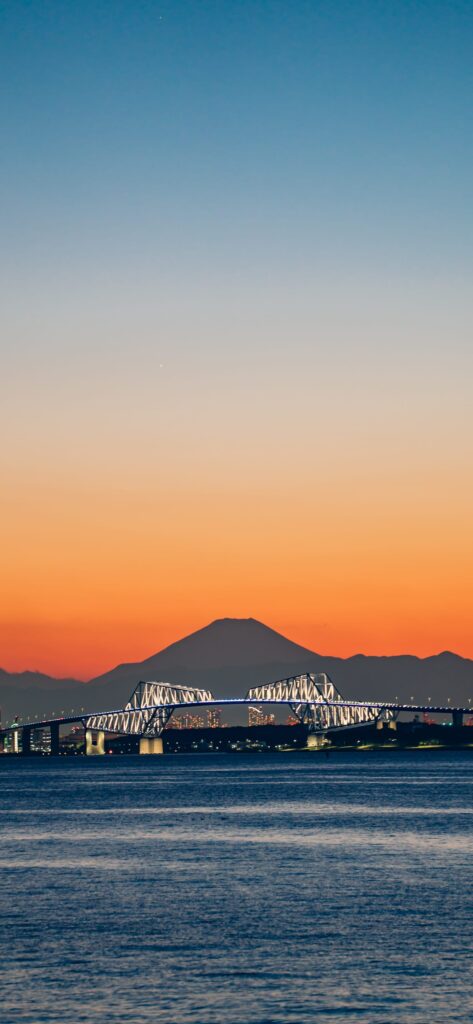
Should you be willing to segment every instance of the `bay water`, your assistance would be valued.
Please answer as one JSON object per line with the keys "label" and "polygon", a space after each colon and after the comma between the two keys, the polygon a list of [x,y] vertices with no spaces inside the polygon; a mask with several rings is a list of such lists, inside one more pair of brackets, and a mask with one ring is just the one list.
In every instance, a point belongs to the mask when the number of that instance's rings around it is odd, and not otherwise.
{"label": "bay water", "polygon": [[0,758],[0,1013],[3,1024],[165,1024],[337,1024],[353,1020],[371,1024],[417,1024],[473,1021],[473,756],[468,752],[320,753],[28,758]]}

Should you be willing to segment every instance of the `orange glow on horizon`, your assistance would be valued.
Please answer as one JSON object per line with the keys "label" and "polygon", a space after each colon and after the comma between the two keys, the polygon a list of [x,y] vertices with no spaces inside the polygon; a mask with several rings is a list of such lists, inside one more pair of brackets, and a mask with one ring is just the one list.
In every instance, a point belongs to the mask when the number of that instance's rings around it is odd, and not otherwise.
{"label": "orange glow on horizon", "polygon": [[[210,610],[208,618],[190,618],[186,621],[164,623],[159,628],[149,623],[105,623],[93,624],[85,622],[26,623],[0,624],[1,667],[9,672],[37,671],[57,677],[87,680],[103,673],[124,662],[139,662],[206,625],[215,618],[227,617],[227,608],[221,614]],[[378,636],[370,639],[367,629],[363,634],[361,622],[347,622],[342,632],[326,622],[313,624],[271,619],[267,615],[232,609],[231,617],[239,618],[252,617],[258,619],[296,643],[321,655],[348,658],[355,654],[382,655],[413,654],[424,658],[448,649],[464,657],[472,657],[470,630],[467,623],[463,635],[456,622],[435,622],[432,630],[422,630],[419,623],[406,621],[390,630],[380,622]],[[451,643],[441,642],[447,632]]]}
{"label": "orange glow on horizon", "polygon": [[330,424],[320,451],[301,433],[306,445],[298,446],[296,436],[263,437],[260,450],[236,431],[227,448],[210,434],[193,445],[180,435],[152,472],[146,472],[142,450],[124,449],[123,461],[91,453],[91,440],[70,465],[60,437],[53,457],[38,465],[26,450],[6,467],[2,513],[2,589],[0,593],[0,666],[10,671],[36,668],[54,675],[89,678],[122,662],[142,660],[218,617],[256,618],[307,648],[328,656],[412,653],[423,657],[448,649],[473,658],[471,583],[473,576],[473,549],[471,529],[472,476],[447,454],[435,463],[428,448],[412,453],[405,438],[398,452],[371,436],[345,451],[341,429],[334,438]]}

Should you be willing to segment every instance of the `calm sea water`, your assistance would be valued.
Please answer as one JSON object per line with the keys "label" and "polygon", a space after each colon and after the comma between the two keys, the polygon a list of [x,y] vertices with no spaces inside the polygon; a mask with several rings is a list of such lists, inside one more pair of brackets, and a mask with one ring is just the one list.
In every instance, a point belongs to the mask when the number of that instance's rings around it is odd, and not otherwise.
{"label": "calm sea water", "polygon": [[1,759],[1,1015],[3,1024],[130,1022],[137,1024],[232,1024],[372,1022],[420,1022],[473,1021],[473,756],[461,753],[370,754],[207,755],[153,757]]}

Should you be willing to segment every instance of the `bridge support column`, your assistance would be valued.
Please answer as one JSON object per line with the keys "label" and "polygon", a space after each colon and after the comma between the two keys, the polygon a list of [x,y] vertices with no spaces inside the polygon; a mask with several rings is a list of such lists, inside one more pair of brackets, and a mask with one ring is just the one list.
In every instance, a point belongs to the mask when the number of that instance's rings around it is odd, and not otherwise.
{"label": "bridge support column", "polygon": [[31,754],[31,739],[32,731],[31,727],[23,727],[21,731],[22,733],[22,755],[27,756]]}
{"label": "bridge support column", "polygon": [[85,754],[89,756],[96,755],[105,755],[105,732],[99,729],[95,734],[93,730],[87,729],[85,735]]}
{"label": "bridge support column", "polygon": [[19,753],[19,729],[16,728],[11,731],[11,751],[14,755]]}
{"label": "bridge support column", "polygon": [[452,713],[452,723],[453,727],[463,727],[463,712],[454,710]]}
{"label": "bridge support column", "polygon": [[52,722],[50,725],[50,736],[51,744],[50,753],[52,756],[56,756],[60,754],[59,743],[59,722]]}
{"label": "bridge support column", "polygon": [[307,737],[307,749],[318,749],[324,745],[325,739],[324,735],[313,733],[309,733]]}
{"label": "bridge support column", "polygon": [[139,743],[139,754],[154,754],[158,755],[164,753],[163,742],[162,737],[149,737],[141,736]]}

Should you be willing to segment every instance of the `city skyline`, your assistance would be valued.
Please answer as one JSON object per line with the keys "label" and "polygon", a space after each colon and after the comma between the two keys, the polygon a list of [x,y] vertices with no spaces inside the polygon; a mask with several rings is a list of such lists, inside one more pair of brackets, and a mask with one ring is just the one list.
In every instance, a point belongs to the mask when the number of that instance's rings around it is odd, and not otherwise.
{"label": "city skyline", "polygon": [[472,8],[467,3],[364,3],[176,2],[72,6],[34,1],[4,3],[1,14],[2,161],[2,449],[0,663],[7,671],[38,669],[53,675],[89,678],[119,662],[139,660],[216,618],[254,616],[312,650],[337,656],[409,653],[425,656],[447,649],[472,658],[471,606],[473,482],[471,380],[471,137],[465,129],[470,117]]}

